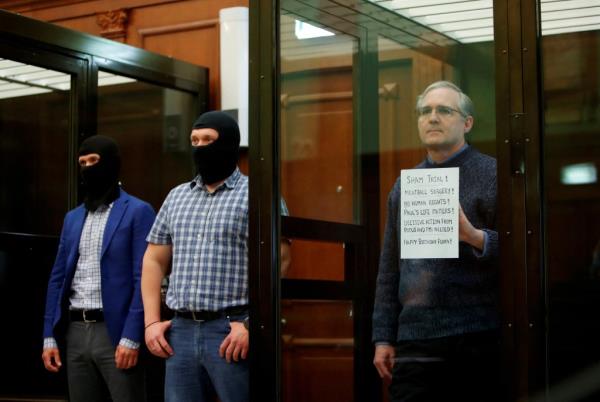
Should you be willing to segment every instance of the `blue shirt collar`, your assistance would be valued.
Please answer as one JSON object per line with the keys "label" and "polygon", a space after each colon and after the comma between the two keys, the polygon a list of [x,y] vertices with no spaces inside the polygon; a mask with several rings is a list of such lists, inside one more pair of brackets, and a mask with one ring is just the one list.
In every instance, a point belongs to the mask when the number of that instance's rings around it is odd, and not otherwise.
{"label": "blue shirt collar", "polygon": [[450,162],[457,158],[458,157],[462,154],[469,148],[469,144],[465,143],[460,149],[448,158],[446,160],[438,162],[435,162],[431,159],[429,155],[426,156],[427,162],[433,165],[438,165]]}

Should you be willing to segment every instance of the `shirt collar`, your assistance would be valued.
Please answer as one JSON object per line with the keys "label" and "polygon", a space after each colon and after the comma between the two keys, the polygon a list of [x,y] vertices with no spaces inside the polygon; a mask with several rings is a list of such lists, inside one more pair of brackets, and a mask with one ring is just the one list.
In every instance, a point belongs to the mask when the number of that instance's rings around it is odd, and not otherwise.
{"label": "shirt collar", "polygon": [[[241,176],[241,172],[237,166],[235,170],[218,189],[222,188],[224,186],[230,189],[235,188]],[[190,189],[194,189],[197,185],[199,189],[205,189],[205,186],[200,175],[197,175],[190,183]]]}
{"label": "shirt collar", "polygon": [[465,143],[460,149],[448,158],[446,160],[438,162],[434,162],[430,157],[429,155],[426,156],[428,163],[432,164],[433,165],[438,165],[450,162],[455,159],[462,154],[469,148],[469,144]]}
{"label": "shirt collar", "polygon": [[95,211],[86,211],[90,214],[100,214],[105,213],[111,210],[114,204],[114,201],[107,205],[103,204],[99,206],[98,207]]}

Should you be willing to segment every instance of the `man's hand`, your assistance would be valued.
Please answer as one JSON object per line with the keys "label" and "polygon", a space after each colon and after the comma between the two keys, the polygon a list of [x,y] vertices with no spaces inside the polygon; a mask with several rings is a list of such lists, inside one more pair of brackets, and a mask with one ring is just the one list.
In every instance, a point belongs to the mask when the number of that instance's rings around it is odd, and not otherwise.
{"label": "man's hand", "polygon": [[392,376],[392,369],[394,364],[395,350],[394,346],[388,345],[376,345],[374,360],[373,362],[381,378],[391,380]]}
{"label": "man's hand", "polygon": [[42,359],[45,367],[48,371],[53,372],[58,372],[62,365],[58,348],[43,348]]}
{"label": "man's hand", "polygon": [[249,347],[249,334],[242,322],[230,322],[231,331],[221,344],[219,350],[220,357],[224,357],[229,364],[232,359],[237,362],[240,359],[246,359]]}
{"label": "man's hand", "polygon": [[166,339],[164,335],[171,325],[171,321],[157,322],[147,327],[145,331],[145,341],[149,350],[153,355],[164,358],[167,358],[173,355],[173,351]]}
{"label": "man's hand", "polygon": [[119,369],[128,369],[134,367],[137,363],[139,351],[137,349],[133,349],[120,345],[118,345],[115,352],[115,357],[116,367]]}
{"label": "man's hand", "polygon": [[485,238],[482,230],[475,228],[468,219],[464,213],[462,206],[459,206],[459,240],[467,243],[481,251],[483,250],[484,246],[484,240]]}

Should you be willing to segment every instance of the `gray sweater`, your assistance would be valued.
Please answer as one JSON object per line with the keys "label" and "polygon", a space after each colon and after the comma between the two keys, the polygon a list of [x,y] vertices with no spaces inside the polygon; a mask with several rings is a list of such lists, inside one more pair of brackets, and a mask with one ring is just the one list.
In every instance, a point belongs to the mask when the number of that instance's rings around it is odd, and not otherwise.
{"label": "gray sweater", "polygon": [[463,242],[459,244],[459,259],[400,259],[399,211],[401,188],[401,180],[397,180],[388,198],[388,213],[380,262],[373,317],[373,341],[393,344],[399,341],[443,337],[493,329],[499,326],[497,307],[497,279],[498,235],[495,229],[496,209],[496,160],[469,147],[444,163],[438,164],[425,160],[415,168],[459,167],[459,200],[464,212],[474,227],[485,231],[487,238],[485,249],[481,252]]}

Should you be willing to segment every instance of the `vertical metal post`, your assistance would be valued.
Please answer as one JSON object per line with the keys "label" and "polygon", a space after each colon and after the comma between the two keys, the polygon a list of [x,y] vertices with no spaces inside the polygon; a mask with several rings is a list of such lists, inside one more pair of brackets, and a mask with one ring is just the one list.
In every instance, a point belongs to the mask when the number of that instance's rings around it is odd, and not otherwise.
{"label": "vertical metal post", "polygon": [[249,273],[250,308],[250,400],[256,402],[271,401],[276,402],[281,399],[280,341],[281,335],[279,320],[280,283],[279,266],[280,193],[279,188],[279,143],[278,139],[279,125],[279,2],[275,0],[250,0],[250,66],[249,151],[250,188],[249,203],[250,212]]}

